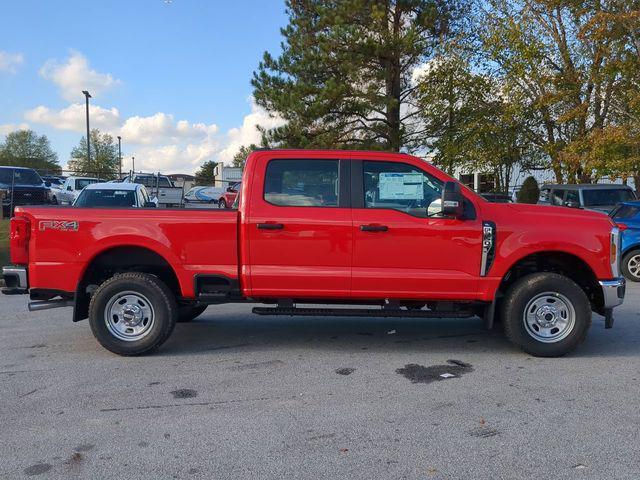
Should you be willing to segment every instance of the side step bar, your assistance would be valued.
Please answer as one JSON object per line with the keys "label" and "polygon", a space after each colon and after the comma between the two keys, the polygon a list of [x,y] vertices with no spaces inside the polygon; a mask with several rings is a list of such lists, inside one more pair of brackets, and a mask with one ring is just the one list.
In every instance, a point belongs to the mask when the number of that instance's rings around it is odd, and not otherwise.
{"label": "side step bar", "polygon": [[316,308],[276,307],[254,307],[252,311],[256,314],[261,315],[309,316],[336,316],[359,317],[398,317],[421,318],[467,318],[475,315],[470,311],[441,311],[419,310],[381,309],[348,309]]}

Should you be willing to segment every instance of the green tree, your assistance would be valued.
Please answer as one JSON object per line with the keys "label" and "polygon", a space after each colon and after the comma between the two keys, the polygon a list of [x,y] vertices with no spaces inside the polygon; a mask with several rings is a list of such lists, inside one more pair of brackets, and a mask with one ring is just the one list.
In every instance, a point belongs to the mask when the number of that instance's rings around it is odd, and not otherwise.
{"label": "green tree", "polygon": [[60,173],[61,169],[58,160],[57,155],[52,149],[48,138],[44,135],[40,136],[31,130],[20,130],[9,133],[0,145],[0,164],[6,165],[26,167],[42,170],[53,173]]}
{"label": "green tree", "polygon": [[288,25],[280,31],[283,36],[282,51],[276,59],[266,51],[252,81],[256,102],[270,112],[276,113],[287,121],[283,126],[264,132],[264,142],[281,147],[367,148],[398,151],[402,148],[413,150],[422,134],[415,101],[416,87],[412,78],[415,68],[425,62],[444,41],[457,33],[466,0],[309,0],[301,1],[287,0]]}
{"label": "green tree", "polygon": [[540,191],[538,183],[534,177],[528,176],[524,181],[517,195],[517,199],[518,203],[536,204],[539,200],[540,195]]}
{"label": "green tree", "polygon": [[256,144],[251,144],[248,146],[241,146],[238,152],[234,155],[232,163],[233,167],[237,167],[244,168],[246,160],[250,153],[254,152],[258,148]]}
{"label": "green tree", "polygon": [[82,137],[78,145],[74,147],[71,153],[71,158],[68,164],[68,168],[73,171],[75,175],[82,175],[95,176],[106,179],[116,177],[119,171],[119,166],[118,147],[111,135],[106,133],[102,133],[97,129],[92,129],[90,133],[90,150],[91,154],[89,159],[87,159],[87,145],[85,136]]}
{"label": "green tree", "polygon": [[619,6],[629,4],[619,0],[577,1],[521,0],[488,0],[482,3],[482,20],[479,28],[481,48],[486,55],[487,63],[496,67],[505,92],[518,98],[529,114],[526,125],[526,134],[542,153],[546,155],[558,182],[578,182],[591,181],[593,173],[582,156],[566,155],[566,149],[573,145],[574,150],[596,130],[601,130],[613,121],[614,105],[623,84],[620,66],[625,56],[626,42],[614,35],[596,34],[603,15]]}
{"label": "green tree", "polygon": [[205,161],[201,166],[195,173],[195,184],[199,186],[214,185],[215,175],[215,171],[217,163],[214,161]]}
{"label": "green tree", "polygon": [[499,80],[488,74],[476,71],[462,50],[457,49],[435,59],[429,63],[419,82],[419,106],[420,116],[424,123],[425,137],[424,146],[433,151],[433,161],[451,174],[461,170],[471,170],[492,173],[496,178],[498,191],[508,191],[516,164],[522,169],[530,168],[540,161],[528,138],[523,134],[526,116],[517,99],[511,98],[501,91]]}

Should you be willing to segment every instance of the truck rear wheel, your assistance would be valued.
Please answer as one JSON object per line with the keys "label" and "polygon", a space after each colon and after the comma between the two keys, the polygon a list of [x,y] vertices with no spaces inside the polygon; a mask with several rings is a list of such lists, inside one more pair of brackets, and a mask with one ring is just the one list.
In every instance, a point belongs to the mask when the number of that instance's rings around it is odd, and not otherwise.
{"label": "truck rear wheel", "polygon": [[174,295],[166,285],[156,277],[148,274],[131,272],[115,275],[97,288],[92,297],[89,308],[89,319],[92,332],[100,344],[111,352],[121,355],[140,355],[156,349],[167,340],[174,328],[178,316],[178,312]]}
{"label": "truck rear wheel", "polygon": [[507,292],[502,305],[502,318],[506,336],[515,344],[531,355],[542,357],[555,357],[562,356],[570,352],[583,342],[591,323],[591,309],[589,301],[583,290],[569,278],[555,273],[535,273],[524,277],[515,282]]}

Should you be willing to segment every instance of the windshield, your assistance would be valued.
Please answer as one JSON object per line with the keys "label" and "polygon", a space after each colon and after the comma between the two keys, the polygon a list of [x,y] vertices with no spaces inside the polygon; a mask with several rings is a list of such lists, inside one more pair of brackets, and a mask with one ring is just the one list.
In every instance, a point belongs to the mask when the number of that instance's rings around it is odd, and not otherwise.
{"label": "windshield", "polygon": [[635,217],[638,213],[638,207],[630,205],[621,205],[620,207],[614,210],[611,214],[612,218],[617,219],[626,219]]}
{"label": "windshield", "polygon": [[[0,184],[10,185],[13,183],[16,185],[29,185],[38,186],[43,184],[41,177],[33,170],[25,169],[2,168],[0,171]],[[16,178],[13,178],[14,174]]]}
{"label": "windshield", "polygon": [[135,191],[131,190],[93,189],[88,190],[83,190],[74,204],[75,206],[82,207],[136,207],[136,200]]}
{"label": "windshield", "polygon": [[81,190],[85,188],[87,186],[91,184],[98,183],[99,179],[77,179],[75,184],[76,190]]}
{"label": "windshield", "polygon": [[632,200],[636,199],[631,189],[621,188],[619,189],[584,189],[583,192],[584,206],[588,207],[601,206],[607,206],[614,205],[620,202]]}

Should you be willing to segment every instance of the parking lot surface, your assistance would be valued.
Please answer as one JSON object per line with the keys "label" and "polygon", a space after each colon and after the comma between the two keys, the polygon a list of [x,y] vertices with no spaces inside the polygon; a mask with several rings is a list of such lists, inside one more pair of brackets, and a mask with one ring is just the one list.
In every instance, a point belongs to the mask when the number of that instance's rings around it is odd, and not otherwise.
{"label": "parking lot surface", "polygon": [[170,340],[156,354],[135,358],[117,357],[97,345],[86,322],[72,324],[70,308],[27,313],[25,297],[0,297],[0,403],[2,432],[0,478],[114,478],[391,479],[638,478],[640,474],[640,286],[629,285],[626,303],[616,311],[615,329],[606,331],[601,317],[596,315],[586,343],[568,358],[538,360],[515,349],[499,331],[485,332],[480,319],[456,320],[254,317],[248,304],[211,307],[192,324],[179,324]]}

